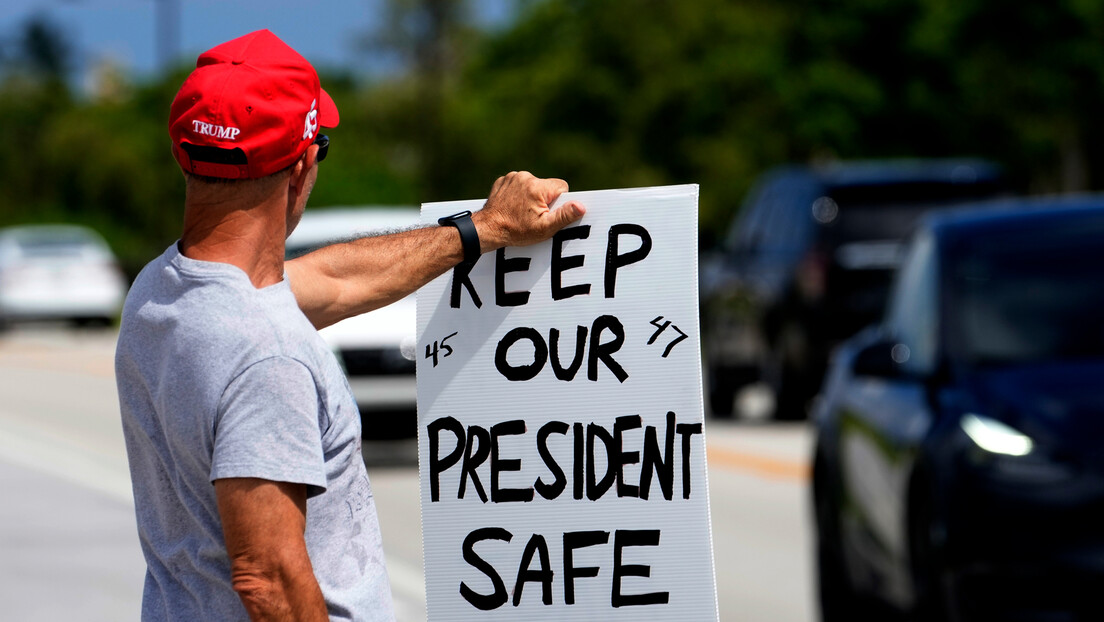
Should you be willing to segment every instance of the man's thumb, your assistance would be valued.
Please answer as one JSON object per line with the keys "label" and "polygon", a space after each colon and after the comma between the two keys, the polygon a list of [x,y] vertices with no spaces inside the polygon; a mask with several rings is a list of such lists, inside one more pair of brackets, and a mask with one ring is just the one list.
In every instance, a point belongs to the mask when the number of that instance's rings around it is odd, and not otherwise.
{"label": "man's thumb", "polygon": [[585,207],[579,203],[572,200],[554,208],[548,215],[550,218],[550,224],[553,231],[557,231],[570,224],[582,218],[586,211]]}

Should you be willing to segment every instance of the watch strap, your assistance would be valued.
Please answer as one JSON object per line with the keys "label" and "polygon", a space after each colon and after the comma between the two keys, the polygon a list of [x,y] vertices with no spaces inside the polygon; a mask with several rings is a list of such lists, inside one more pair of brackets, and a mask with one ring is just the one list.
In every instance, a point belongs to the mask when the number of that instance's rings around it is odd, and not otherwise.
{"label": "watch strap", "polygon": [[440,218],[437,223],[442,226],[450,225],[456,227],[460,236],[464,253],[463,264],[473,265],[479,258],[481,254],[481,247],[477,231],[472,219],[472,212],[467,210]]}

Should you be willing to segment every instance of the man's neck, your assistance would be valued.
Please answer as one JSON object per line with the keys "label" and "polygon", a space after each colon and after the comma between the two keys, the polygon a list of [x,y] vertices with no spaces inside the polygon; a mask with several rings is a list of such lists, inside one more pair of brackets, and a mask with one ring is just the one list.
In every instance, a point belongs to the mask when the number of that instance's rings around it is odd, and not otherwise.
{"label": "man's neck", "polygon": [[193,259],[231,264],[244,271],[255,287],[260,288],[280,282],[283,278],[284,245],[287,231],[286,214],[286,200],[283,206],[277,199],[250,206],[236,205],[231,201],[205,202],[186,200],[183,232],[181,237],[180,250],[185,256]]}

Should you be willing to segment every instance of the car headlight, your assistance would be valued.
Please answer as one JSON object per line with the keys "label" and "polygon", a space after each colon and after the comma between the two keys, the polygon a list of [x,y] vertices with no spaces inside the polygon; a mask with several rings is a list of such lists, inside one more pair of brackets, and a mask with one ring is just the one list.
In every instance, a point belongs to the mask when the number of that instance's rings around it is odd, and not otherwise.
{"label": "car headlight", "polygon": [[1034,448],[1034,442],[1030,437],[1007,425],[996,420],[974,414],[965,414],[960,421],[960,425],[970,439],[980,448],[991,453],[1012,456],[1026,456],[1031,453]]}
{"label": "car headlight", "polygon": [[997,420],[974,414],[965,414],[960,421],[961,428],[980,451],[972,452],[970,459],[975,465],[985,468],[985,472],[1004,481],[1019,484],[1056,484],[1067,480],[1076,474],[1071,464],[1055,460],[1039,450],[1034,440],[1025,434]]}

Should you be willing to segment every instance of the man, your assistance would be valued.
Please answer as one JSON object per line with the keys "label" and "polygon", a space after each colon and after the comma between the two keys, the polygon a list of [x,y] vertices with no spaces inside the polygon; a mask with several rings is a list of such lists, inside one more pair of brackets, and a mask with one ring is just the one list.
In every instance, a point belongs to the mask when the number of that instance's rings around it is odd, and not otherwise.
{"label": "man", "polygon": [[332,246],[284,263],[284,241],[300,219],[329,143],[317,130],[338,125],[338,111],[309,63],[269,31],[257,31],[204,52],[172,104],[169,128],[175,157],[185,173],[186,197],[182,237],[139,274],[125,304],[116,357],[121,412],[133,483],[139,534],[147,565],[142,620],[391,620],[393,614],[372,494],[360,452],[360,420],[338,362],[317,335],[316,329],[397,300],[456,265],[501,246],[537,243],[583,215],[583,208],[571,202],[553,210],[548,207],[567,188],[566,183],[514,172],[496,181],[483,210],[430,227]]}

